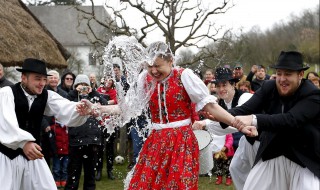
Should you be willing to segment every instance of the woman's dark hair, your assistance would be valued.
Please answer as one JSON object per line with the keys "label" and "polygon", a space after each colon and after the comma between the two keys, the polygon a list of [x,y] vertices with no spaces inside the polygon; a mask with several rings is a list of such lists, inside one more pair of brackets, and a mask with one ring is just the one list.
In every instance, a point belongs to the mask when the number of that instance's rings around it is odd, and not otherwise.
{"label": "woman's dark hair", "polygon": [[313,74],[314,76],[319,77],[319,76],[316,72],[312,71],[311,71],[307,73],[306,78],[307,80],[309,78],[309,74]]}

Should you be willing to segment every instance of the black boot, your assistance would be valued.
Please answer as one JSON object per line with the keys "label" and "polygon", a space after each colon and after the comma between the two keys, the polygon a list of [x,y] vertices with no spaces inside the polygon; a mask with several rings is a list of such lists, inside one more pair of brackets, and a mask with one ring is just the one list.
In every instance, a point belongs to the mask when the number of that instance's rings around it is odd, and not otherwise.
{"label": "black boot", "polygon": [[102,172],[101,171],[97,171],[95,178],[96,181],[100,181],[102,176]]}
{"label": "black boot", "polygon": [[112,171],[108,171],[107,174],[109,179],[114,180],[115,178]]}

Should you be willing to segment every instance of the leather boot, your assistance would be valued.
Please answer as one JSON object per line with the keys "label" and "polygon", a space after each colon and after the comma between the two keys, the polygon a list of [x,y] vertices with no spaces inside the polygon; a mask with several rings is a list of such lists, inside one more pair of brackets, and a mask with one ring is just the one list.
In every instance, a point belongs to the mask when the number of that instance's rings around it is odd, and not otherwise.
{"label": "leather boot", "polygon": [[232,180],[231,177],[226,177],[226,181],[225,185],[228,186],[230,186],[232,184]]}
{"label": "leather boot", "polygon": [[222,176],[217,176],[217,179],[215,183],[216,185],[220,185],[222,182]]}
{"label": "leather boot", "polygon": [[115,178],[112,171],[108,171],[107,174],[109,179],[114,180]]}
{"label": "leather boot", "polygon": [[102,175],[101,171],[97,171],[95,178],[96,181],[100,181],[102,176]]}

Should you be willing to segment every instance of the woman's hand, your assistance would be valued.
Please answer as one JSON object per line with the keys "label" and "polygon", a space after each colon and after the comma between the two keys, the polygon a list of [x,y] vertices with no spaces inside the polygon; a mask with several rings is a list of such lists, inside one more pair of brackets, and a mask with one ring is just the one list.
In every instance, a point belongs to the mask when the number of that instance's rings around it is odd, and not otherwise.
{"label": "woman's hand", "polygon": [[216,121],[215,117],[213,115],[206,111],[200,111],[198,112],[200,116],[201,115],[206,118],[211,120]]}
{"label": "woman's hand", "polygon": [[207,123],[203,120],[201,121],[195,121],[192,126],[192,129],[195,130],[203,130],[205,128],[206,124]]}

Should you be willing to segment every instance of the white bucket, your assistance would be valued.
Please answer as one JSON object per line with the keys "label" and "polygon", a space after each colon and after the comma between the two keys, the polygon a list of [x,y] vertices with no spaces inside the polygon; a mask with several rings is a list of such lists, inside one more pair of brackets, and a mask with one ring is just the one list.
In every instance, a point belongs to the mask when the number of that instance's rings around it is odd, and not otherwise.
{"label": "white bucket", "polygon": [[206,174],[210,172],[212,170],[213,166],[213,158],[212,151],[209,145],[212,140],[210,133],[204,130],[195,130],[193,131],[197,139],[199,147],[200,152],[199,159],[199,166],[200,164],[199,174]]}

